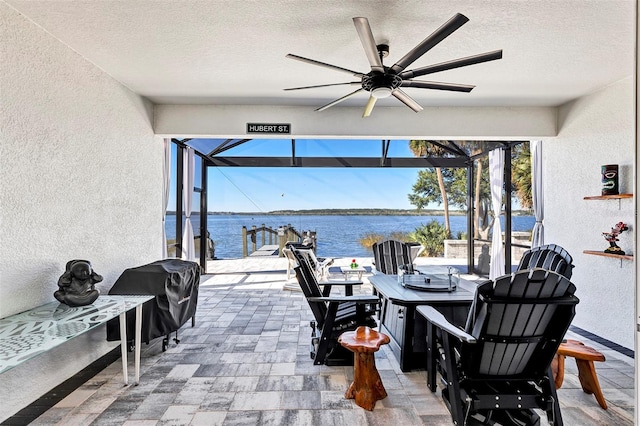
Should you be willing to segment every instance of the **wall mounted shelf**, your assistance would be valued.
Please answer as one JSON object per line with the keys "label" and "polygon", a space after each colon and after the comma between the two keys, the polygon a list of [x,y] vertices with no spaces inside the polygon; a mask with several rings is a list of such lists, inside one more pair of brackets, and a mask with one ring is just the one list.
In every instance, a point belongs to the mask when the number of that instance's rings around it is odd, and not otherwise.
{"label": "wall mounted shelf", "polygon": [[582,252],[586,254],[593,255],[607,257],[620,259],[633,260],[633,255],[621,255],[606,253],[603,251],[599,251],[585,250]]}
{"label": "wall mounted shelf", "polygon": [[590,196],[586,196],[585,195],[584,200],[597,200],[618,199],[622,199],[633,198],[633,194],[617,194],[615,195],[608,195]]}

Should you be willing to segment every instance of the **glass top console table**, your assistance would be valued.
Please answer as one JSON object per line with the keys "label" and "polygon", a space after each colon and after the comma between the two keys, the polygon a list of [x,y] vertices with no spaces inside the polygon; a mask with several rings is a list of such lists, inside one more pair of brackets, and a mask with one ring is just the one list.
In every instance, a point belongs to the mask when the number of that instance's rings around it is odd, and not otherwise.
{"label": "glass top console table", "polygon": [[[116,317],[120,317],[120,336],[126,336],[126,312],[132,309],[136,309],[135,340],[135,383],[139,384],[140,351],[141,341],[142,305],[155,297],[147,295],[129,295],[125,296],[105,295],[100,295],[93,304],[79,307],[70,307],[57,301],[46,304],[24,312],[0,319],[0,373],[7,371],[36,356],[54,348],[67,341],[79,336]],[[128,385],[127,356],[127,347],[126,342],[121,342],[121,350],[124,384]]]}

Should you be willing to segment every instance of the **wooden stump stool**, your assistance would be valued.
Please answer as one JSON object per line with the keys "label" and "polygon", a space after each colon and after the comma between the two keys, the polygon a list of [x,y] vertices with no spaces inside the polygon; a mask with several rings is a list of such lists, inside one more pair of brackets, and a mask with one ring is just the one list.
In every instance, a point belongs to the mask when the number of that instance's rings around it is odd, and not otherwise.
{"label": "wooden stump stool", "polygon": [[552,370],[554,374],[554,382],[557,390],[561,387],[564,379],[564,363],[567,356],[575,358],[578,371],[578,375],[583,391],[589,394],[593,394],[601,407],[606,410],[608,407],[601,390],[593,361],[605,361],[605,356],[598,351],[590,347],[586,346],[580,341],[568,339],[559,346],[556,356],[552,364]]}
{"label": "wooden stump stool", "polygon": [[354,353],[354,379],[352,383],[345,394],[345,397],[349,399],[355,399],[356,404],[365,409],[371,411],[374,407],[377,400],[384,399],[387,395],[376,366],[374,353],[379,350],[380,346],[384,344],[388,344],[390,340],[388,336],[382,333],[377,332],[366,326],[360,326],[355,331],[343,333],[338,340],[341,345]]}

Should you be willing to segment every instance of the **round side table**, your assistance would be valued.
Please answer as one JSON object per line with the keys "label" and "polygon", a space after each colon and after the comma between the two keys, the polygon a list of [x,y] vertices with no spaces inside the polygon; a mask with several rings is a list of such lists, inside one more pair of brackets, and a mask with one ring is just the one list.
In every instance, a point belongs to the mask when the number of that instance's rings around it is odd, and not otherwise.
{"label": "round side table", "polygon": [[378,332],[366,326],[360,326],[354,331],[343,333],[338,340],[341,345],[354,353],[354,379],[344,396],[349,399],[355,399],[356,404],[365,409],[371,411],[374,407],[377,400],[385,399],[387,394],[375,364],[375,357],[374,353],[378,351],[381,345],[390,343],[390,339],[387,335]]}

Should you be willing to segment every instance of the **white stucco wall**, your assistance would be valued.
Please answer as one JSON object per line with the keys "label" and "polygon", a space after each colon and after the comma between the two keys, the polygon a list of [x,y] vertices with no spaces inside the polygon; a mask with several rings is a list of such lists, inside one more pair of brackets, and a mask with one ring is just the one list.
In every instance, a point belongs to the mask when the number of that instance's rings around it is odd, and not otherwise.
{"label": "white stucco wall", "polygon": [[[123,269],[160,259],[162,244],[162,144],[154,138],[152,127],[152,105],[133,93],[6,5],[0,2],[0,163],[0,318],[52,301],[57,282],[68,260],[77,258],[88,259],[104,280],[98,287],[105,294]],[[54,352],[37,358],[0,376],[0,420],[17,411],[115,346],[106,343],[105,330],[101,329],[62,346]]]}
{"label": "white stucco wall", "polygon": [[[635,131],[634,124],[634,80],[630,77],[592,94],[562,106],[559,110],[559,136],[543,142],[545,202],[545,243],[559,243],[573,255],[575,265],[572,280],[576,285],[580,304],[573,324],[630,349],[634,349],[634,271],[633,261],[614,259],[584,254],[582,250],[604,250],[608,245],[601,234],[620,221],[634,226],[636,200],[583,200],[584,196],[601,195],[601,164],[620,164],[620,193],[632,193],[634,184]],[[634,252],[636,230],[632,229],[620,235],[618,244],[630,255]]]}

